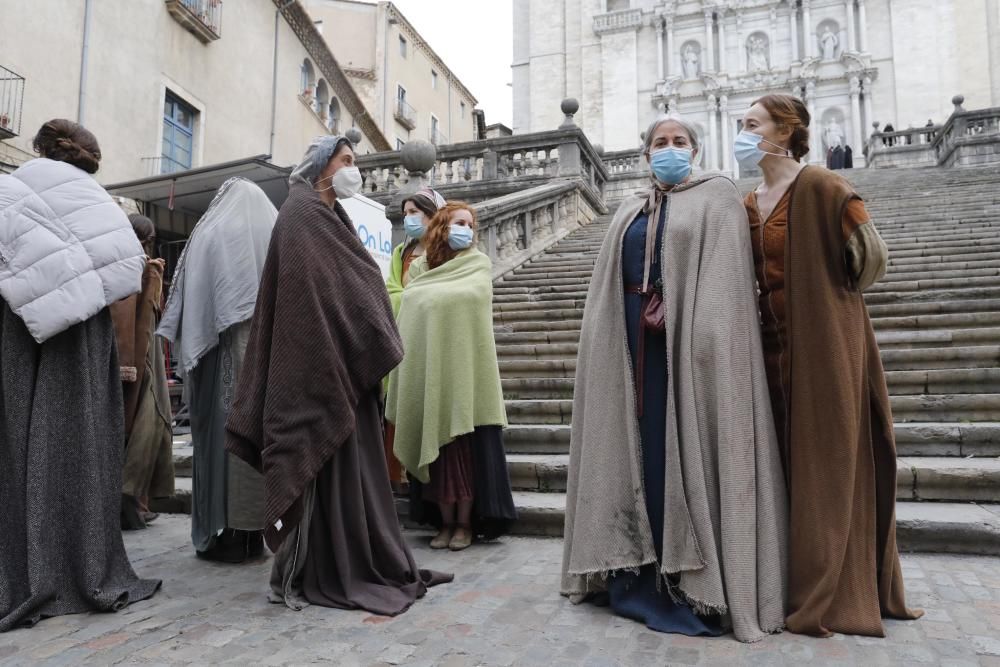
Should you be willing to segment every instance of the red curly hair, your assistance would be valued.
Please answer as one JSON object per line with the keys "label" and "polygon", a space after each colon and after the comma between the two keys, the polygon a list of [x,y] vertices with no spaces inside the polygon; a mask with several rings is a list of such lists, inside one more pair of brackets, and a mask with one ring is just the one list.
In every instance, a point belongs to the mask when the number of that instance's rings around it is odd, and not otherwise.
{"label": "red curly hair", "polygon": [[437,211],[428,223],[426,232],[422,240],[425,247],[428,266],[432,269],[442,265],[456,256],[459,252],[452,249],[449,244],[449,234],[452,215],[457,211],[464,210],[470,212],[472,219],[472,228],[475,233],[478,227],[478,222],[475,210],[471,205],[461,201],[449,202]]}

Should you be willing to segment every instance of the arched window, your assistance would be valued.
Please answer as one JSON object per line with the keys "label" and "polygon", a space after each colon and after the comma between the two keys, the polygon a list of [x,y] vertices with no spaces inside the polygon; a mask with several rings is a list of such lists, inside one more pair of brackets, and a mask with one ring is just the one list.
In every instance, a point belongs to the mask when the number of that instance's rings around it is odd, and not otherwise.
{"label": "arched window", "polygon": [[319,79],[316,88],[316,94],[314,104],[314,110],[321,118],[326,119],[328,113],[329,95],[328,87],[326,83],[323,79]]}
{"label": "arched window", "polygon": [[300,85],[299,92],[303,97],[312,98],[315,94],[315,79],[314,68],[309,60],[305,59],[300,67]]}
{"label": "arched window", "polygon": [[327,125],[330,131],[335,134],[339,134],[339,128],[341,113],[339,101],[336,97],[332,97],[328,105],[329,113],[327,121]]}

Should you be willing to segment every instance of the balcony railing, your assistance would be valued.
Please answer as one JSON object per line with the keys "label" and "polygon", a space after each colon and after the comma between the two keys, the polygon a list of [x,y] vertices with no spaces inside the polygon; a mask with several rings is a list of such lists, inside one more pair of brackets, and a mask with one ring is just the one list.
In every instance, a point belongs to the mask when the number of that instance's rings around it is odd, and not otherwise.
{"label": "balcony railing", "polygon": [[169,12],[181,25],[205,44],[221,38],[222,0],[165,0]]}
{"label": "balcony railing", "polygon": [[24,78],[8,69],[0,66],[0,139],[8,139],[19,135],[22,116]]}
{"label": "balcony railing", "polygon": [[430,140],[434,145],[439,146],[448,145],[448,137],[438,130],[433,128],[430,133]]}
{"label": "balcony railing", "polygon": [[409,130],[416,129],[416,111],[403,99],[397,99],[395,108],[394,117],[398,122]]}

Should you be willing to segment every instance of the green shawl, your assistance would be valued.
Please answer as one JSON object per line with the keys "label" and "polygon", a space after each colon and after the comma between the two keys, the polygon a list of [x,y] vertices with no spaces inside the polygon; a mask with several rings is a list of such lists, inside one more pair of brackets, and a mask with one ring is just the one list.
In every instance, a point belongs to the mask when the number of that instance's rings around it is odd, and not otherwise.
{"label": "green shawl", "polygon": [[403,261],[402,254],[409,241],[405,241],[395,247],[391,255],[390,268],[388,276],[386,280],[386,285],[390,298],[393,315],[397,318],[402,298],[404,288],[402,278]]}
{"label": "green shawl", "polygon": [[459,436],[473,432],[476,426],[507,424],[493,332],[491,262],[487,256],[475,249],[460,252],[454,259],[434,269],[428,269],[425,256],[415,260],[410,269],[410,277],[396,317],[405,352],[403,362],[391,372],[386,418],[395,424],[394,453],[408,472],[422,482],[429,482],[428,466],[438,457],[438,450]]}

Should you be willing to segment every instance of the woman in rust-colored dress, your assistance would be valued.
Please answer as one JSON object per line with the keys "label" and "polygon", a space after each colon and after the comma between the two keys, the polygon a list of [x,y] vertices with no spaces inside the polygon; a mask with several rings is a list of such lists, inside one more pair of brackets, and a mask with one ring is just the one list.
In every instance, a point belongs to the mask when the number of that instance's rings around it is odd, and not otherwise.
{"label": "woman in rust-colored dress", "polygon": [[790,497],[789,594],[786,623],[791,632],[827,637],[834,632],[884,637],[882,617],[914,619],[922,612],[907,609],[895,536],[896,457],[891,409],[879,351],[861,292],[884,275],[888,253],[859,197],[847,181],[828,170],[799,162],[809,149],[809,114],[801,100],[787,95],[768,95],[756,101],[745,115],[743,129],[736,141],[735,154],[742,168],[760,167],[765,179],[745,200],[751,229],[768,382]]}

